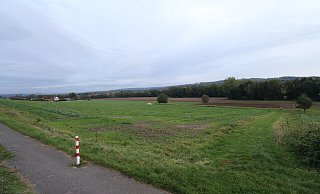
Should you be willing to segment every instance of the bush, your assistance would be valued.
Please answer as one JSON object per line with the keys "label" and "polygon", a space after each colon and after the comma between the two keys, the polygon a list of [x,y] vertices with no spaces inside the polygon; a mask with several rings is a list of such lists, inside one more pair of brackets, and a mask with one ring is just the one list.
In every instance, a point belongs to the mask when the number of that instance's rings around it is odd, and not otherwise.
{"label": "bush", "polygon": [[290,150],[295,153],[296,156],[304,163],[310,166],[310,167],[314,167],[320,170],[320,125],[317,121],[317,118],[312,114],[291,113],[287,118],[285,124],[282,125],[283,142],[288,148]]}
{"label": "bush", "polygon": [[202,103],[208,103],[210,99],[208,95],[204,95],[200,98],[202,99]]}
{"label": "bush", "polygon": [[289,147],[303,162],[308,164],[313,167],[319,168],[320,166],[320,127],[315,125],[313,126],[309,126],[307,129],[303,130],[297,130],[291,133],[287,136],[285,141],[289,146]]}
{"label": "bush", "polygon": [[157,98],[157,102],[160,103],[168,103],[168,96],[165,94],[160,94]]}
{"label": "bush", "polygon": [[297,101],[296,99],[297,106],[296,104],[296,108],[299,108],[304,110],[304,112],[312,106],[312,101],[306,94],[302,94],[298,99]]}

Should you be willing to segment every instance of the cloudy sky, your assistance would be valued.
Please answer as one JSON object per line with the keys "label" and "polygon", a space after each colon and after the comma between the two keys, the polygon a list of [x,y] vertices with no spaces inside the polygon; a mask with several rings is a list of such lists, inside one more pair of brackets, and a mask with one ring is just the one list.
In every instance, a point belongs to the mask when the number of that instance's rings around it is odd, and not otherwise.
{"label": "cloudy sky", "polygon": [[320,0],[314,0],[158,0],[90,0],[0,0],[0,93],[54,93],[105,90],[119,88],[161,86],[219,80],[232,76],[239,78],[293,76],[320,76]]}

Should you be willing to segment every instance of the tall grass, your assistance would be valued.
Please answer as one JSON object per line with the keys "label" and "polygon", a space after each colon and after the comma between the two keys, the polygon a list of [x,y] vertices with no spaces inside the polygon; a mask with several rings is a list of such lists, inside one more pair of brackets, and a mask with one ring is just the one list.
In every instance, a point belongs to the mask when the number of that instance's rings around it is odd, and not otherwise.
{"label": "tall grass", "polygon": [[295,153],[296,156],[304,163],[310,167],[320,170],[320,116],[319,112],[314,111],[310,111],[306,113],[300,111],[296,111],[287,115],[282,125],[283,135],[283,142],[288,148],[290,150]]}

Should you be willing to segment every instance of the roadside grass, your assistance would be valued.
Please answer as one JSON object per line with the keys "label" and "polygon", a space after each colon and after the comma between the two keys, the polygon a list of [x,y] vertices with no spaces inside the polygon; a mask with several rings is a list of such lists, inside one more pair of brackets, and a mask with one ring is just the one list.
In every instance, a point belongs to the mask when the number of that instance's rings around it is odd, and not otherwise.
{"label": "roadside grass", "polygon": [[14,156],[13,154],[5,150],[3,146],[0,145],[0,193],[3,194],[8,194],[27,193],[32,193],[30,188],[23,182],[19,176],[15,174],[12,170],[2,165],[1,163],[5,160],[9,159]]}
{"label": "roadside grass", "polygon": [[31,136],[68,153],[74,156],[74,136],[79,134],[81,149],[81,158],[103,166],[115,169],[134,178],[175,193],[317,193],[320,189],[320,176],[318,172],[309,170],[295,158],[293,154],[275,141],[273,125],[282,115],[289,112],[272,109],[205,107],[196,106],[195,103],[172,103],[168,105],[149,105],[145,102],[133,101],[98,101],[62,102],[56,103],[0,100],[0,121],[12,128],[24,134]]}

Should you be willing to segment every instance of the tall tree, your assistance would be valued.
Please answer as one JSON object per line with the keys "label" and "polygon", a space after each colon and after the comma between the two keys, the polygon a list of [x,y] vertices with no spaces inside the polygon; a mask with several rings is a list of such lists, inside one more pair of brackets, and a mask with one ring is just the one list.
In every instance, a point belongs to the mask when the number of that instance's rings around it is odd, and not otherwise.
{"label": "tall tree", "polygon": [[226,79],[225,79],[223,84],[223,88],[224,92],[229,99],[237,99],[238,96],[240,96],[239,81],[234,77],[230,77]]}

